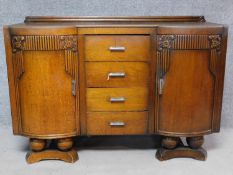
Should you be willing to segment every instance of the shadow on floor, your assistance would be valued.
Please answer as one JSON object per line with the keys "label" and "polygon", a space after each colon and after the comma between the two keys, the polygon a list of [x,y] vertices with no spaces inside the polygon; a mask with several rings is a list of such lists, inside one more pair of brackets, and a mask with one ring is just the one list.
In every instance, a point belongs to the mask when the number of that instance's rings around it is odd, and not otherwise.
{"label": "shadow on floor", "polygon": [[84,149],[110,149],[108,150],[115,149],[154,149],[160,147],[161,136],[155,135],[147,135],[143,136],[142,135],[138,136],[88,136],[90,137],[84,136],[80,137],[76,137],[76,146],[79,150]]}
{"label": "shadow on floor", "polygon": [[[126,149],[155,149],[160,147],[161,137],[162,136],[156,135],[135,135],[131,136],[81,136],[75,137],[75,147],[79,150],[85,150],[89,149],[94,150],[101,149],[108,150],[119,149],[117,150]],[[25,141],[21,143],[21,147],[20,145],[21,150],[28,152],[30,150],[28,142],[28,139],[25,139]],[[51,140],[46,144],[50,145],[50,148],[52,148],[56,149],[56,141],[52,140]]]}

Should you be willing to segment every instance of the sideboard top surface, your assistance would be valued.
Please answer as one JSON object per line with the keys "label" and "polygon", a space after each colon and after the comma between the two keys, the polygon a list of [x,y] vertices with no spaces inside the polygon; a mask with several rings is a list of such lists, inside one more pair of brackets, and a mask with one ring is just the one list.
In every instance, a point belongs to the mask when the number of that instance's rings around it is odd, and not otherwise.
{"label": "sideboard top surface", "polygon": [[[114,31],[109,32],[107,28],[116,28],[116,31],[122,27],[123,31],[119,32],[119,34],[127,34],[127,32],[123,29],[132,28],[131,33],[138,34],[144,34],[153,33],[154,29],[157,28],[157,34],[167,34],[171,33],[182,34],[184,31],[188,34],[218,34],[223,32],[225,25],[207,22],[203,16],[151,16],[117,17],[114,16],[110,17],[87,16],[81,17],[67,17],[45,16],[29,16],[25,18],[24,23],[15,24],[4,27],[10,29],[12,35],[39,35],[43,34],[56,35],[70,35],[77,34],[77,28],[79,28],[78,33],[81,34],[102,34],[107,33],[112,34],[110,33]],[[133,31],[135,27],[138,28],[137,31]],[[90,28],[87,30],[85,29]]]}
{"label": "sideboard top surface", "polygon": [[112,22],[127,21],[125,22],[134,21],[139,21],[158,22],[180,22],[178,21],[187,22],[205,22],[205,20],[204,16],[75,16],[68,17],[54,16],[28,16],[26,17],[25,18],[25,22],[71,22],[90,21],[103,21]]}
{"label": "sideboard top surface", "polygon": [[92,16],[86,17],[88,16],[78,17],[65,17],[45,16],[26,16],[24,23],[10,25],[10,27],[19,28],[30,27],[34,28],[41,27],[41,28],[45,27],[59,27],[63,28],[68,27],[155,27],[159,26],[174,27],[183,27],[187,28],[194,27],[202,27],[210,28],[223,27],[223,25],[218,24],[214,23],[206,22],[204,16],[152,16],[122,17],[102,17]]}

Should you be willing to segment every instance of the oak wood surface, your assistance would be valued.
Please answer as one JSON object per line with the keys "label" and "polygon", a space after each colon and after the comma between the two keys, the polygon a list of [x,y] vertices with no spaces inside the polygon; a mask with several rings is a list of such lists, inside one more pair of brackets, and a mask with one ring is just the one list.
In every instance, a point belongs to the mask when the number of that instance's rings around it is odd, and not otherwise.
{"label": "oak wood surface", "polygon": [[61,160],[68,163],[72,163],[76,162],[79,158],[78,157],[77,151],[74,149],[71,150],[66,152],[57,150],[47,150],[40,152],[29,152],[26,156],[26,160],[28,164],[30,164],[38,162],[44,160]]}
{"label": "oak wood surface", "polygon": [[[4,27],[4,36],[8,70],[8,74],[13,130],[14,134],[27,136],[33,139],[58,139],[69,140],[70,136],[83,135],[116,135],[139,134],[156,134],[187,137],[188,141],[192,146],[200,142],[194,142],[193,137],[201,137],[205,134],[219,132],[221,115],[225,66],[227,42],[227,26],[206,22],[203,16],[189,16],[159,17],[26,17],[25,23],[17,24]],[[193,155],[193,150],[179,150],[175,152],[169,152],[170,156]],[[110,121],[127,123],[123,126],[109,126]],[[124,73],[124,77],[108,77],[109,73],[120,73]],[[64,142],[59,141],[60,147],[69,145],[70,141]],[[121,99],[120,102],[110,102],[109,98]],[[42,147],[46,141],[40,143]]]}
{"label": "oak wood surface", "polygon": [[[149,86],[149,71],[150,71],[148,63],[140,62],[87,62],[86,65],[86,75],[87,87],[136,87],[141,86],[145,87]],[[111,73],[123,73],[126,74],[122,77],[110,77]]]}
{"label": "oak wood surface", "polygon": [[29,27],[29,26],[16,27],[10,28],[10,31],[12,35],[73,35],[77,34],[77,29],[73,26],[67,25],[69,26],[50,26],[46,25],[48,26],[36,26],[38,27],[33,26]]}
{"label": "oak wood surface", "polygon": [[[87,134],[90,135],[123,135],[128,134],[126,135],[137,134],[146,134],[147,132],[148,118],[148,113],[146,112],[88,112],[87,115]],[[123,122],[125,126],[110,126],[110,122]]]}
{"label": "oak wood surface", "polygon": [[[130,88],[87,88],[86,93],[87,107],[87,111],[136,111],[147,110],[148,108],[148,88],[144,87],[134,87]],[[125,102],[110,102],[110,98],[119,98],[121,97],[125,98]]]}
{"label": "oak wood surface", "polygon": [[11,114],[12,119],[12,123],[13,133],[16,134],[21,134],[21,120],[19,116],[17,114],[18,106],[17,108],[16,97],[16,91],[14,77],[14,73],[13,62],[12,58],[13,58],[11,42],[10,30],[8,26],[5,26],[3,30],[4,34],[4,40],[6,56],[7,68],[8,76],[8,80],[10,95]]}
{"label": "oak wood surface", "polygon": [[169,70],[164,78],[163,94],[161,94],[160,98],[159,117],[159,121],[158,125],[160,133],[181,134],[189,134],[197,132],[209,132],[211,129],[213,105],[214,83],[214,77],[209,69],[209,63],[210,55],[208,51],[174,51],[171,55],[171,61]]}
{"label": "oak wood surface", "polygon": [[124,26],[115,25],[113,26],[106,26],[106,25],[99,27],[93,26],[89,26],[85,25],[81,27],[78,27],[78,34],[80,35],[84,34],[82,35],[107,35],[105,34],[112,35],[143,35],[154,34],[155,30],[156,30],[156,26],[152,27],[139,27],[138,25]]}
{"label": "oak wood surface", "polygon": [[[79,77],[79,86],[80,90],[79,97],[80,106],[79,110],[80,120],[77,120],[78,123],[79,121],[81,128],[80,126],[80,131],[81,135],[85,135],[86,133],[86,83],[80,83],[82,82],[86,82],[85,58],[84,46],[85,36],[83,35],[79,35],[78,38],[77,43],[78,41],[78,47],[79,65],[79,73],[78,71]],[[79,128],[76,129],[79,130]]]}
{"label": "oak wood surface", "polygon": [[58,52],[42,51],[29,51],[24,53],[24,66],[25,72],[22,77],[19,83],[20,103],[21,114],[22,120],[22,131],[24,134],[33,136],[37,135],[42,136],[46,136],[49,132],[51,136],[52,135],[66,134],[71,136],[76,134],[75,99],[71,92],[71,77],[64,71],[65,63],[64,57],[64,53],[59,51]]}
{"label": "oak wood surface", "polygon": [[177,137],[164,137],[162,140],[162,147],[158,149],[156,153],[156,157],[161,161],[168,160],[174,158],[192,158],[198,160],[205,161],[207,157],[207,153],[206,150],[201,147],[204,141],[204,137],[203,136],[200,136],[196,137],[190,137],[186,138],[187,144],[186,146],[182,141],[181,138]]}
{"label": "oak wood surface", "polygon": [[58,21],[62,22],[69,21],[129,21],[143,21],[141,22],[148,21],[160,21],[165,22],[163,21],[170,22],[180,21],[185,22],[189,22],[193,21],[198,22],[205,22],[205,20],[204,16],[113,16],[115,17],[107,16],[78,16],[74,17],[54,16],[28,16],[26,17],[25,18],[25,22],[54,22]]}
{"label": "oak wood surface", "polygon": [[[126,36],[128,35],[123,36],[115,35],[116,36],[111,35],[103,36],[97,35],[95,36],[86,36],[85,39],[85,53],[86,61],[146,61],[149,59],[150,55],[149,51],[150,45],[150,41],[149,36]],[[112,47],[123,47],[126,49],[122,51],[111,51],[109,48]]]}
{"label": "oak wood surface", "polygon": [[[149,105],[144,109],[149,109],[149,114],[150,121],[154,121],[154,126],[150,124],[151,129],[155,127],[155,132],[157,132],[160,118],[164,119],[158,111],[167,107],[163,106],[157,106],[158,86],[157,79],[155,82],[155,76],[158,77],[157,63],[157,59],[154,55],[156,51],[155,49],[158,42],[152,33],[166,35],[171,34],[200,35],[213,35],[222,32],[223,34],[221,49],[221,61],[216,62],[217,66],[215,74],[216,82],[214,87],[208,87],[211,89],[215,88],[214,94],[208,96],[215,99],[212,108],[209,107],[209,113],[213,110],[215,115],[200,124],[195,124],[201,134],[200,129],[207,128],[206,133],[220,130],[219,129],[224,72],[226,43],[226,31],[224,34],[224,26],[205,22],[202,17],[196,17],[152,18],[143,17],[135,18],[100,18],[96,17],[92,18],[80,18],[81,20],[74,18],[71,20],[77,20],[77,22],[95,22],[101,25],[101,20],[112,25],[118,25],[120,27],[108,28],[104,25],[100,28],[87,27],[75,28],[80,24],[72,23],[62,23],[63,18],[52,18],[48,17],[42,18],[29,18],[27,26],[22,24],[9,26],[5,28],[6,48],[8,60],[9,82],[14,73],[12,72],[13,68],[10,63],[13,56],[11,55],[12,49],[9,41],[13,35],[64,35],[71,35],[73,36],[81,31],[78,44],[80,69],[77,77],[81,77],[76,87],[78,96],[80,91],[80,97],[75,102],[75,112],[76,132],[79,133],[79,124],[83,125],[82,133],[85,134],[85,116],[87,95],[86,91],[86,87],[120,87],[125,85],[135,87],[138,85],[145,85],[149,84],[147,91],[149,98],[144,98],[148,100],[146,104]],[[138,66],[132,66],[126,61],[133,61],[135,65],[139,65],[138,60],[148,63],[140,63],[140,65],[150,63],[149,69],[139,69],[140,75],[136,77],[136,71],[132,75],[132,83],[130,79],[126,81],[116,81],[113,85],[107,81],[110,85],[104,85],[105,81],[105,72],[118,69],[118,65],[124,65],[119,67],[121,69],[137,69]],[[21,126],[22,122],[26,122],[28,117],[21,122],[21,120],[26,114],[21,117],[15,112],[20,110],[13,100],[24,94],[19,93],[16,85],[12,84],[14,77],[11,82],[12,113],[15,133],[21,133]],[[111,46],[123,46],[127,49],[123,52],[111,52],[105,49]],[[121,28],[121,22],[127,22],[131,21],[134,26],[140,26],[140,28]],[[149,26],[149,22],[156,22],[154,29],[150,29],[137,22],[143,22],[144,19]],[[36,20],[50,20],[50,23],[37,23]],[[101,71],[97,70],[96,66],[88,66],[90,65],[100,65]],[[187,23],[177,22],[177,20],[187,20]],[[184,64],[182,60],[179,61],[178,67]],[[121,57],[125,59],[124,63],[120,64]],[[197,108],[196,112],[201,113],[201,108]],[[21,100],[25,98],[20,98],[21,103],[28,103]],[[173,23],[164,22],[169,19]],[[187,58],[191,52],[187,50]],[[191,134],[197,133],[197,131],[191,132],[187,131]],[[115,61],[115,65],[108,61]],[[79,111],[79,100],[81,105]],[[56,20],[60,21],[53,24]],[[155,42],[153,47],[150,45]],[[25,51],[22,56],[25,57]],[[81,116],[80,122],[78,116]],[[165,133],[170,131],[166,129]],[[129,35],[131,31],[133,35]],[[23,108],[23,112],[27,108]],[[95,76],[95,71],[98,76]],[[90,57],[94,59],[89,60]],[[86,84],[81,82],[88,82]],[[194,19],[197,23],[193,22]],[[111,92],[113,89],[109,89]],[[16,93],[14,97],[14,92]],[[155,111],[154,113],[150,111]]]}
{"label": "oak wood surface", "polygon": [[224,26],[224,29],[222,35],[222,42],[220,56],[218,64],[218,73],[216,77],[216,81],[218,85],[218,91],[216,91],[216,104],[214,107],[214,112],[215,114],[212,123],[212,131],[215,132],[219,132],[220,130],[221,118],[222,104],[223,96],[224,82],[225,68],[226,62],[227,44],[227,40],[228,30],[227,26]]}

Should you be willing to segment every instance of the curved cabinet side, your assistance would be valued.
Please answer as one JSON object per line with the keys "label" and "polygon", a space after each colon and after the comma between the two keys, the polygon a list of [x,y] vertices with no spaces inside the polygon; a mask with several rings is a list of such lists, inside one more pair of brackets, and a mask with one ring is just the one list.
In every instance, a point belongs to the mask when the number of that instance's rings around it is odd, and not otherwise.
{"label": "curved cabinet side", "polygon": [[15,85],[13,68],[12,57],[12,52],[11,39],[9,26],[4,26],[3,30],[4,34],[5,51],[6,55],[6,59],[8,75],[8,79],[10,98],[11,112],[13,129],[13,133],[17,135],[20,134],[21,134],[21,125],[19,116],[17,114],[17,109],[16,98],[16,94]]}
{"label": "curved cabinet side", "polygon": [[157,39],[158,44],[157,53],[157,81],[158,86],[157,103],[159,107],[157,113],[157,132],[160,134],[170,136],[182,136],[186,137],[203,135],[218,131],[219,129],[221,105],[218,100],[222,99],[223,75],[224,70],[223,65],[225,65],[224,49],[225,41],[222,30],[220,34],[216,33],[217,29],[210,29],[207,31],[206,27],[203,32],[199,28],[195,34],[195,29],[184,29],[182,35],[180,29],[167,34],[158,34]]}
{"label": "curved cabinet side", "polygon": [[24,135],[33,138],[40,138],[45,139],[69,137],[79,134],[79,119],[78,98],[79,94],[77,82],[78,82],[78,65],[77,42],[77,37],[75,32],[68,31],[66,35],[63,28],[61,33],[59,33],[59,28],[56,33],[48,35],[49,27],[44,34],[41,29],[39,34],[38,31],[32,29],[31,33],[35,32],[35,35],[20,35],[22,29],[18,30],[14,29],[14,32],[10,35],[8,31],[8,41],[5,43],[12,47],[12,48],[7,57],[8,68],[9,83],[13,82],[13,85],[10,90],[12,111],[14,133]]}

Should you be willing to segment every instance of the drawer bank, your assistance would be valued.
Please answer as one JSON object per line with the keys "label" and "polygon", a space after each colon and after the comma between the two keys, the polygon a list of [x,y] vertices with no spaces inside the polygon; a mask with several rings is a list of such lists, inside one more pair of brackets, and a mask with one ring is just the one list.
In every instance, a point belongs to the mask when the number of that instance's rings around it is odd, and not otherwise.
{"label": "drawer bank", "polygon": [[[75,162],[79,158],[74,146],[74,136],[105,135],[137,135],[156,134],[162,136],[161,147],[157,151],[156,156],[160,161],[178,157],[188,157],[202,160],[206,160],[206,152],[202,147],[204,140],[204,135],[219,132],[220,124],[227,41],[227,28],[223,25],[206,22],[203,16],[188,16],[128,17],[52,17],[30,16],[25,18],[24,23],[4,26],[4,34],[8,72],[13,131],[15,135],[22,135],[29,138],[31,151],[27,154],[26,159],[29,164],[45,159],[59,159],[68,162]],[[181,137],[186,138],[187,143],[182,142]],[[52,149],[50,143],[51,141],[56,147]]]}

